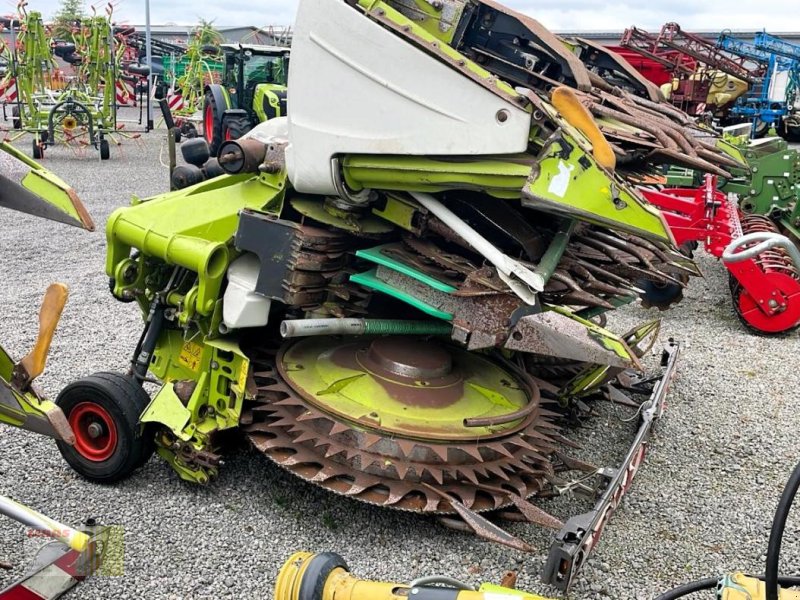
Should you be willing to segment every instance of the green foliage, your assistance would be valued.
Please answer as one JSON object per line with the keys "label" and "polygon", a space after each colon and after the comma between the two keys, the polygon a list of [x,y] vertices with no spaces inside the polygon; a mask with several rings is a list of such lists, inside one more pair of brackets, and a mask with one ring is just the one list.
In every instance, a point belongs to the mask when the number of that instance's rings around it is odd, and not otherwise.
{"label": "green foliage", "polygon": [[61,0],[60,10],[55,14],[52,25],[52,34],[55,39],[61,39],[68,40],[72,39],[72,32],[76,22],[85,18],[85,14],[84,0]]}

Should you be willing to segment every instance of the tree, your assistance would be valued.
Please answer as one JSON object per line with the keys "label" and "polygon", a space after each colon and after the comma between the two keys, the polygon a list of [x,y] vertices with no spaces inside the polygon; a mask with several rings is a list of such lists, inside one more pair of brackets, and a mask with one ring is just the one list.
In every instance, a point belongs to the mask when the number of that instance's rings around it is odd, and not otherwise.
{"label": "tree", "polygon": [[61,0],[61,5],[59,11],[55,14],[52,25],[52,34],[55,39],[63,39],[67,40],[71,39],[73,29],[79,21],[85,18],[84,0]]}

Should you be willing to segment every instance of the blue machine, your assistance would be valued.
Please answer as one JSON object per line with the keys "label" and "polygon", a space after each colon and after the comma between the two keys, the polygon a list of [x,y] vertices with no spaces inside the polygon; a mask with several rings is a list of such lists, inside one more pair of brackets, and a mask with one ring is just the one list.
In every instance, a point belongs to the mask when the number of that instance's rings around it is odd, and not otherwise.
{"label": "blue machine", "polygon": [[[763,46],[758,44],[758,36],[754,43],[735,38],[723,31],[717,42],[718,47],[730,53],[747,59],[756,64],[762,65],[764,75],[754,83],[747,95],[741,97],[730,111],[731,116],[743,121],[749,121],[753,123],[752,133],[754,137],[761,135],[773,126],[779,131],[790,131],[793,121],[797,116],[793,114],[800,51],[800,47],[794,46],[766,33],[761,34]],[[772,42],[763,43],[767,38],[778,41],[793,48],[798,58],[790,58],[785,55],[786,49],[781,47],[781,52],[774,51]]]}

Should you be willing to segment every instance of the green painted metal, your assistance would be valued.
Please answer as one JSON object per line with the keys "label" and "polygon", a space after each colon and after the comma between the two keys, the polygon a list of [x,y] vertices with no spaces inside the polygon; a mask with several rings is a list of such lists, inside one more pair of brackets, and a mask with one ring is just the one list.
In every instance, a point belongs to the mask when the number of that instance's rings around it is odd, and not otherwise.
{"label": "green painted metal", "polygon": [[534,158],[529,155],[466,157],[444,160],[413,156],[386,156],[348,155],[342,163],[346,183],[352,190],[376,189],[433,193],[456,189],[478,189],[498,198],[518,199],[534,164]]}
{"label": "green painted metal", "polygon": [[577,221],[571,220],[563,220],[536,268],[535,271],[547,282],[555,271],[562,258],[571,237],[577,225]]}
{"label": "green painted metal", "polygon": [[351,281],[367,288],[381,292],[398,299],[423,312],[431,316],[447,321],[452,321],[453,315],[439,309],[420,299],[383,281],[377,277],[375,269],[364,273],[356,274],[349,276]]}
{"label": "green painted metal", "polygon": [[[476,439],[516,429],[521,419],[498,425],[479,427],[466,427],[465,415],[480,415],[484,417],[495,417],[517,412],[528,404],[529,399],[526,393],[513,383],[515,377],[480,354],[456,348],[451,349],[459,377],[414,381],[404,380],[397,384],[405,389],[404,397],[414,397],[414,392],[429,391],[436,385],[444,400],[427,404],[421,402],[411,403],[399,398],[399,392],[392,390],[392,382],[401,381],[389,374],[376,374],[361,364],[344,364],[331,349],[343,347],[340,339],[327,337],[304,338],[287,349],[281,359],[287,381],[294,389],[305,390],[303,395],[312,403],[367,430],[372,426],[405,437],[425,439]],[[354,356],[361,356],[356,350],[369,346],[369,340],[359,340],[348,344]]]}
{"label": "green painted metal", "polygon": [[432,288],[445,293],[455,293],[457,289],[432,277],[418,271],[404,263],[398,261],[383,253],[382,250],[390,245],[385,245],[365,250],[360,250],[356,252],[356,256],[363,258],[376,264],[382,265],[419,281]]}
{"label": "green painted metal", "polygon": [[[234,253],[227,243],[236,231],[239,211],[246,208],[259,210],[282,204],[285,174],[265,175],[258,177],[243,175],[222,177],[142,202],[135,206],[119,209],[109,217],[106,228],[108,247],[106,273],[116,281],[115,295],[121,296],[147,278],[147,265],[133,266],[129,260],[130,250],[134,247],[171,265],[178,265],[198,274],[197,290],[192,302],[181,309],[207,316],[213,312],[227,267]],[[122,271],[134,267],[137,271],[136,276],[125,275]],[[264,185],[271,182],[276,186]]]}
{"label": "green painted metal", "polygon": [[564,135],[559,139],[553,140],[545,146],[538,158],[538,165],[533,171],[524,191],[523,205],[633,233],[647,238],[674,243],[673,237],[661,213],[642,199],[640,195],[619,178],[599,167],[590,154],[581,148],[575,138]]}

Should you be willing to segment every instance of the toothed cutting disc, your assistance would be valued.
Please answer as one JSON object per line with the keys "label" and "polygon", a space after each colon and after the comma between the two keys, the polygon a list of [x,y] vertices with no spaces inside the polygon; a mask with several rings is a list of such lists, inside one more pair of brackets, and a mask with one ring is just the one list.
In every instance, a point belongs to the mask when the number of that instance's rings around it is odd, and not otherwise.
{"label": "toothed cutting disc", "polygon": [[[474,512],[487,511],[511,505],[511,494],[527,498],[540,491],[552,469],[549,457],[555,446],[549,434],[558,430],[551,420],[555,415],[542,409],[534,382],[505,365],[475,353],[421,339],[395,336],[344,341],[340,338],[316,337],[288,343],[277,354],[254,360],[258,401],[245,409],[250,424],[244,428],[254,445],[278,464],[306,480],[340,494],[379,505],[421,512],[452,513],[451,505],[436,490],[453,495]],[[468,427],[465,420],[515,415],[524,415],[498,424]]]}

